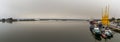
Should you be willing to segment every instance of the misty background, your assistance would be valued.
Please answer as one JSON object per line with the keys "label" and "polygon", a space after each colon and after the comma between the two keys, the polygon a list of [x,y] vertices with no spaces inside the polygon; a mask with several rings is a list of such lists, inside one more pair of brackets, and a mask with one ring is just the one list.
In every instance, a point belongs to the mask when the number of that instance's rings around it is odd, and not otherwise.
{"label": "misty background", "polygon": [[120,7],[119,9],[120,5],[120,0],[0,0],[0,18],[6,18],[10,17],[17,18],[70,18],[75,19],[73,18],[81,19],[96,18],[101,18],[103,8],[105,8],[106,4],[109,3],[110,7],[110,18],[113,17],[119,18],[120,14]]}

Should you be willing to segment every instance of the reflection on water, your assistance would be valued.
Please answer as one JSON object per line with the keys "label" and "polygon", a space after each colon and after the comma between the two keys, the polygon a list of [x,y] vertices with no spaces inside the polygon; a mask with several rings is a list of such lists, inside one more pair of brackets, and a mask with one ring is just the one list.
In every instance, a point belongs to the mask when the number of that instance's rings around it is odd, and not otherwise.
{"label": "reflection on water", "polygon": [[99,36],[92,35],[94,39],[99,40],[97,41],[101,41],[103,39]]}
{"label": "reflection on water", "polygon": [[89,26],[88,22],[84,21],[25,21],[25,22],[23,21],[21,22],[15,22],[11,24],[5,23],[0,23],[0,42],[119,42],[120,40],[119,41],[120,37],[120,34],[115,32],[114,37],[110,39],[105,39],[101,38],[101,39],[91,34],[90,29],[89,31]]}
{"label": "reflection on water", "polygon": [[20,22],[18,21],[0,21],[0,22],[4,23],[8,23],[12,24],[14,22]]}

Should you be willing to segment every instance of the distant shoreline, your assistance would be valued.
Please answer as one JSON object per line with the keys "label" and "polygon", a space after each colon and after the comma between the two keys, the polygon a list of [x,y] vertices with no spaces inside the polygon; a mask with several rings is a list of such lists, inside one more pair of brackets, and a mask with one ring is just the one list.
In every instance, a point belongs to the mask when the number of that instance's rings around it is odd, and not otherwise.
{"label": "distant shoreline", "polygon": [[8,19],[2,18],[4,19],[0,19],[0,21],[46,21],[50,20],[63,21],[87,21],[89,19],[19,19],[7,18]]}
{"label": "distant shoreline", "polygon": [[5,23],[10,23],[23,21],[87,21],[89,20],[83,19],[36,19],[38,20],[34,19],[18,19],[8,18],[6,19],[0,19],[0,22]]}

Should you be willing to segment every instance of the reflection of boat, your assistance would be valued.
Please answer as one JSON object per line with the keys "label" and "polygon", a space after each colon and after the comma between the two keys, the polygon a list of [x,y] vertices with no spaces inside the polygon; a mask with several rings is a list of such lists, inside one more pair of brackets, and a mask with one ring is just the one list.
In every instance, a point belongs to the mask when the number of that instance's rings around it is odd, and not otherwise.
{"label": "reflection of boat", "polygon": [[101,37],[96,35],[92,35],[94,38],[95,39],[99,41],[103,40],[102,39]]}

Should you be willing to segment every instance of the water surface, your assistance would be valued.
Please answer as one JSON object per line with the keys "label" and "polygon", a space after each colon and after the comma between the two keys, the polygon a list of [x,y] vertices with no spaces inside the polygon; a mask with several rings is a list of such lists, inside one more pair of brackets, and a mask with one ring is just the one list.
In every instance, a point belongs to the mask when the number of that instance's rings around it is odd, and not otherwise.
{"label": "water surface", "polygon": [[94,38],[94,37],[89,30],[89,26],[88,22],[84,21],[33,21],[29,22],[27,21],[25,22],[15,22],[11,24],[9,23],[0,23],[0,42],[120,42],[120,34],[115,32],[114,33],[114,37],[110,39],[104,40],[106,39],[98,40]]}

